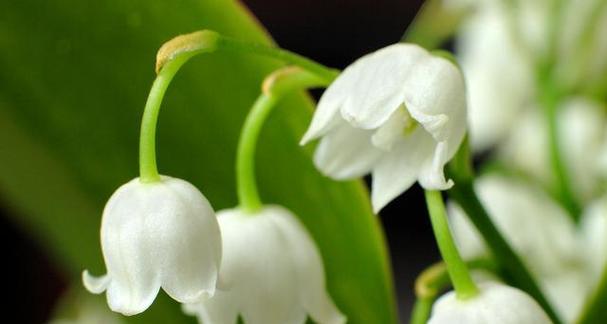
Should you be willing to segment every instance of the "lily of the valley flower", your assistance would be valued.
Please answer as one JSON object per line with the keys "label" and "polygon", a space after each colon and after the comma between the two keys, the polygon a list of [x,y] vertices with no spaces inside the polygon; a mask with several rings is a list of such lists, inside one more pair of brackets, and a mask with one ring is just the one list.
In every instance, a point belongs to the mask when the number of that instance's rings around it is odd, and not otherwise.
{"label": "lily of the valley flower", "polygon": [[452,183],[444,178],[443,167],[454,155],[463,139],[466,128],[466,103],[463,77],[458,67],[445,58],[433,55],[419,46],[410,44],[395,44],[362,57],[347,68],[323,94],[311,124],[301,144],[322,137],[314,158],[315,165],[324,174],[336,179],[347,179],[359,177],[371,172],[373,176],[372,204],[376,212],[417,181],[426,189],[441,190],[451,187]]}
{"label": "lily of the valley flower", "polygon": [[114,193],[108,202],[103,213],[101,232],[101,243],[108,274],[98,278],[92,277],[86,270],[83,274],[83,281],[86,288],[93,293],[100,293],[107,289],[107,298],[110,308],[125,315],[134,315],[142,312],[151,305],[161,287],[174,299],[183,303],[196,301],[214,294],[221,257],[221,241],[219,227],[213,209],[205,197],[191,184],[182,180],[163,176],[159,182],[143,183],[137,178],[122,186]]}
{"label": "lily of the valley flower", "polygon": [[197,316],[202,323],[225,324],[234,324],[240,314],[246,324],[276,324],[289,323],[296,324],[305,323],[308,314],[316,323],[327,324],[345,323],[345,318],[336,307],[326,291],[324,270],[321,257],[312,239],[303,226],[291,212],[279,206],[266,206],[260,211],[250,215],[239,209],[224,210],[217,213],[223,240],[223,256],[221,268],[221,284],[214,297],[197,303],[184,305],[184,312]]}
{"label": "lily of the valley flower", "polygon": [[[527,265],[552,304],[565,320],[573,320],[580,310],[592,284],[587,273],[586,261],[583,253],[579,253],[580,249],[580,242],[575,226],[564,210],[539,189],[520,181],[497,175],[485,175],[476,181],[475,189],[481,201],[488,211],[494,223]],[[455,239],[464,258],[470,259],[488,255],[488,250],[481,237],[458,206],[453,203],[448,210]]]}
{"label": "lily of the valley flower", "polygon": [[433,306],[432,314],[428,322],[430,324],[483,324],[487,323],[500,324],[548,324],[552,323],[546,314],[535,300],[522,291],[515,288],[494,282],[484,282],[479,285],[479,294],[472,298],[463,300],[457,298],[453,291],[446,294],[439,298]]}
{"label": "lily of the valley flower", "polygon": [[[483,150],[488,148],[503,139],[517,119],[518,114],[526,109],[534,92],[534,77],[530,60],[526,55],[525,48],[526,43],[524,39],[519,39],[513,34],[514,28],[505,4],[492,3],[480,5],[462,26],[457,38],[456,48],[466,80],[468,91],[468,111],[469,135],[471,146],[476,150]],[[523,1],[521,5],[531,1]]]}

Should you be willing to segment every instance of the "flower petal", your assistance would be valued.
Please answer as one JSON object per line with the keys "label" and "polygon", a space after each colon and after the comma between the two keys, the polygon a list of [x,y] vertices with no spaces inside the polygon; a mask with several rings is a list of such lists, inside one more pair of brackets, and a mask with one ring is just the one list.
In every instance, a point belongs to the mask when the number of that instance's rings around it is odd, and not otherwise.
{"label": "flower petal", "polygon": [[200,323],[225,324],[233,324],[237,322],[238,316],[238,305],[229,299],[229,295],[224,293],[225,292],[218,291],[213,297],[202,302],[183,304],[182,309],[185,314],[196,316]]}
{"label": "flower petal", "polygon": [[310,141],[320,137],[328,133],[341,120],[341,116],[338,113],[340,107],[347,96],[351,81],[350,79],[338,77],[325,91],[320,99],[310,125],[300,142],[300,145],[304,145]]}
{"label": "flower petal", "polygon": [[213,210],[210,204],[200,191],[188,182],[174,178],[164,178],[163,182],[165,191],[164,197],[171,198],[161,207],[165,210],[156,221],[157,228],[162,230],[155,233],[157,241],[163,246],[158,251],[158,257],[157,261],[162,273],[161,279],[163,289],[174,299],[183,303],[190,303],[213,295],[215,291],[219,266],[221,258],[221,240],[218,223]]}
{"label": "flower petal", "polygon": [[103,252],[109,275],[112,279],[107,288],[107,297],[110,308],[125,315],[132,315],[142,312],[151,305],[160,287],[160,275],[154,262],[156,253],[155,246],[156,246],[155,227],[149,214],[160,213],[156,208],[162,208],[162,199],[157,195],[159,186],[140,183],[137,178],[121,187],[112,195],[105,208],[102,223],[101,235]]}
{"label": "flower petal", "polygon": [[432,159],[428,159],[424,162],[419,174],[418,179],[420,184],[424,189],[431,190],[447,190],[453,186],[453,180],[446,180],[444,174],[444,167],[448,161],[447,155],[448,151],[448,146],[447,142],[440,142],[436,145]]}
{"label": "flower petal", "polygon": [[371,138],[371,141],[374,146],[385,151],[390,151],[394,143],[399,139],[405,136],[407,131],[407,127],[417,127],[416,123],[409,114],[404,106],[402,106],[395,111],[389,119],[374,132]]}
{"label": "flower petal", "polygon": [[477,324],[494,323],[498,324],[517,323],[521,323],[547,324],[552,323],[539,304],[523,291],[501,284],[493,282],[485,282],[478,285],[480,291],[478,295],[470,299],[462,300],[457,298],[454,291],[452,291],[440,297],[434,304],[432,308],[432,314],[428,322],[430,324],[445,324],[458,323]]}
{"label": "flower petal", "polygon": [[429,55],[422,58],[412,70],[410,76],[403,85],[404,101],[409,113],[434,137],[437,142],[444,141],[452,137],[462,137],[466,127],[466,94],[463,76],[459,68],[444,58]]}
{"label": "flower petal", "polygon": [[404,99],[403,87],[409,78],[412,71],[422,58],[430,55],[425,49],[413,44],[394,44],[362,57],[343,71],[339,78],[347,79],[349,88],[344,91],[346,97],[340,110],[344,119],[357,128],[372,129],[377,128],[389,119],[393,112],[400,107]]}
{"label": "flower petal", "polygon": [[324,174],[334,179],[349,179],[359,177],[369,173],[381,155],[381,151],[376,148],[371,144],[370,139],[371,135],[370,131],[353,128],[344,121],[338,128],[329,133],[322,139],[315,152],[314,159],[315,166]]}
{"label": "flower petal", "polygon": [[84,270],[82,274],[82,280],[85,287],[88,291],[94,294],[100,294],[107,289],[108,285],[111,280],[107,274],[99,277],[92,276],[88,270]]}
{"label": "flower petal", "polygon": [[404,138],[398,143],[395,144],[393,150],[382,158],[373,169],[372,190],[372,202],[373,208],[376,213],[380,211],[383,207],[411,186],[416,180],[424,162],[431,157],[432,151],[435,145],[433,138],[422,128],[417,128],[411,135]]}
{"label": "flower petal", "polygon": [[290,253],[292,263],[297,273],[297,282],[300,286],[297,290],[300,294],[303,306],[313,320],[318,323],[329,324],[338,324],[345,323],[345,317],[337,308],[328,294],[326,289],[324,268],[321,256],[312,238],[298,219],[289,211],[279,206],[271,206],[266,208],[272,211],[271,215],[274,222],[280,227],[283,238],[287,243],[286,247]]}

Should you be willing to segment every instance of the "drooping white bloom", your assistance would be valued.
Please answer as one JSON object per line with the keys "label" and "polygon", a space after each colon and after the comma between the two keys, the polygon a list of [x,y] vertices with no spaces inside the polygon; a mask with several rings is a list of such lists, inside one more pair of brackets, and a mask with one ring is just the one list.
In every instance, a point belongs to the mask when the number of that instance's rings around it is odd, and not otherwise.
{"label": "drooping white bloom", "polygon": [[552,323],[549,318],[537,302],[521,290],[501,284],[493,282],[486,282],[478,285],[480,291],[478,295],[472,298],[464,300],[459,300],[453,291],[446,294],[441,297],[434,303],[428,324],[484,324],[488,323],[497,324],[548,324]]}
{"label": "drooping white bloom", "polygon": [[534,92],[534,77],[531,64],[524,47],[525,41],[520,39],[517,41],[512,33],[514,29],[509,14],[502,4],[490,4],[477,9],[464,23],[458,35],[456,44],[457,54],[465,77],[468,90],[468,115],[470,143],[473,149],[478,150],[486,149],[503,139],[517,119],[518,114],[526,109]]}
{"label": "drooping white bloom", "polygon": [[218,212],[218,218],[221,229],[224,249],[220,275],[221,283],[214,297],[197,303],[184,305],[184,312],[197,316],[202,323],[225,324],[234,324],[240,314],[246,324],[300,324],[305,322],[308,315],[317,323],[326,324],[334,324],[345,323],[345,318],[336,307],[326,291],[324,270],[322,260],[316,246],[304,227],[291,212],[279,206],[265,206],[261,211],[254,214],[248,214],[238,209],[225,210]]}
{"label": "drooping white bloom", "polygon": [[[573,191],[579,201],[586,202],[595,198],[601,183],[607,174],[601,158],[607,151],[605,147],[607,134],[604,127],[607,123],[607,117],[601,104],[581,97],[567,99],[559,109],[557,120],[562,154],[569,176]],[[553,184],[553,173],[545,166],[550,165],[550,158],[548,132],[545,118],[539,108],[519,115],[517,124],[513,127],[511,133],[499,149],[498,154],[499,158],[506,163],[547,186]]]}
{"label": "drooping white bloom", "polygon": [[445,58],[433,55],[421,47],[411,44],[395,44],[364,56],[345,69],[322,96],[310,126],[302,140],[302,145],[313,139],[322,137],[313,160],[320,171],[335,179],[347,179],[359,177],[371,172],[373,176],[372,204],[376,212],[418,180],[425,189],[444,190],[451,186],[452,182],[445,179],[442,168],[454,155],[462,141],[466,128],[466,103],[463,77],[458,67]]}
{"label": "drooping white bloom", "polygon": [[[580,250],[580,242],[576,228],[566,212],[539,189],[517,180],[497,175],[486,175],[477,180],[475,190],[493,221],[505,238],[522,258],[559,314],[567,320],[572,320],[581,309],[585,296],[589,293],[592,283],[588,279],[586,261]],[[471,259],[482,256],[486,256],[489,252],[480,235],[457,205],[451,203],[448,209],[455,240],[464,259]]]}
{"label": "drooping white bloom", "polygon": [[221,239],[218,225],[213,209],[205,197],[191,184],[183,180],[163,176],[159,182],[143,183],[137,178],[120,187],[112,196],[108,202],[103,213],[101,232],[101,243],[108,274],[97,278],[91,276],[86,270],[83,274],[83,281],[86,288],[93,293],[100,293],[107,289],[107,300],[110,308],[125,315],[134,315],[142,312],[151,305],[161,287],[173,298],[180,302],[194,302],[200,299],[214,294],[221,257]]}

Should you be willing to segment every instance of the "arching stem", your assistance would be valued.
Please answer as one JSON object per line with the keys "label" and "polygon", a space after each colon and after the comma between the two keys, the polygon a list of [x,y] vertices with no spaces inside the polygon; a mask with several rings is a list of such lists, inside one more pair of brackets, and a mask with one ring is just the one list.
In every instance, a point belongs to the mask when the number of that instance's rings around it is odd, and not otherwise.
{"label": "arching stem", "polygon": [[[158,51],[156,61],[156,68],[157,76],[150,91],[145,107],[141,123],[139,155],[140,171],[140,181],[145,182],[161,181],[157,168],[155,144],[156,127],[160,108],[165,93],[174,76],[189,59],[199,54],[214,52],[222,50],[267,56],[301,67],[294,77],[288,77],[287,87],[292,82],[298,82],[305,86],[310,78],[314,79],[315,84],[321,83],[326,86],[335,79],[340,71],[331,69],[304,57],[282,49],[261,44],[249,43],[222,36],[214,31],[205,30],[189,34],[178,36],[165,43]],[[251,132],[256,137],[266,115],[274,104],[274,98],[260,98],[256,103],[254,108],[255,112],[250,124],[245,125],[247,132]],[[246,181],[243,187],[251,187],[243,190],[247,196],[254,197],[256,192],[254,185]],[[253,152],[255,147],[254,143],[246,142],[242,144],[245,156],[249,150]],[[247,173],[245,165],[243,172]],[[256,205],[253,201],[250,205]]]}
{"label": "arching stem", "polygon": [[288,93],[297,90],[315,87],[327,86],[329,82],[327,80],[320,78],[316,75],[296,67],[287,67],[276,71],[267,77],[264,81],[262,89],[262,93],[258,98],[247,116],[241,132],[238,146],[236,162],[236,174],[238,198],[240,207],[245,211],[249,213],[254,213],[260,209],[262,205],[257,188],[255,176],[255,151],[261,129],[271,111],[282,98]]}

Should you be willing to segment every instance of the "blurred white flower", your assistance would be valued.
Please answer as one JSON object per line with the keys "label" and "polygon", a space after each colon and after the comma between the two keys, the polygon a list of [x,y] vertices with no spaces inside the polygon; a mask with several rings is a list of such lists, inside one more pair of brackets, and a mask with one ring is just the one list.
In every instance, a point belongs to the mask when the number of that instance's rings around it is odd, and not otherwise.
{"label": "blurred white flower", "polygon": [[97,294],[107,290],[107,300],[110,308],[125,315],[134,315],[142,312],[151,305],[161,287],[173,298],[180,302],[194,302],[198,299],[214,295],[221,256],[221,240],[218,223],[213,210],[206,198],[191,184],[183,180],[163,176],[159,182],[143,183],[137,178],[120,187],[112,196],[106,205],[103,215],[101,231],[101,243],[107,270],[107,275],[96,278],[84,270],[83,279],[85,287],[90,291]]}
{"label": "blurred white flower", "polygon": [[376,212],[417,181],[426,189],[443,190],[451,186],[453,182],[445,180],[443,168],[456,152],[466,132],[466,106],[464,81],[460,69],[448,60],[432,54],[417,45],[409,44],[395,44],[364,56],[345,69],[342,73],[326,91],[321,98],[311,124],[301,143],[322,137],[314,158],[315,166],[325,174],[335,179],[347,179],[359,177],[371,172],[373,176],[372,204]]}
{"label": "blurred white flower", "polygon": [[594,284],[599,282],[601,276],[607,265],[607,195],[591,203],[584,211],[581,221],[581,235],[584,248],[580,250],[586,254]]}
{"label": "blurred white flower", "polygon": [[[607,152],[606,130],[607,118],[604,108],[601,104],[581,97],[567,99],[559,109],[559,114],[557,119],[562,153],[574,193],[579,201],[586,202],[596,197],[602,182],[607,174],[602,158]],[[546,122],[538,108],[520,115],[509,136],[499,148],[498,157],[509,165],[547,186],[553,182],[553,175],[548,166],[550,162],[549,142]]]}
{"label": "blurred white flower", "polygon": [[497,324],[548,324],[552,323],[541,307],[529,296],[524,292],[515,288],[493,282],[486,282],[478,285],[480,291],[478,295],[472,298],[464,300],[458,299],[453,291],[442,296],[434,303],[428,324],[484,324],[488,323]]}
{"label": "blurred white flower", "polygon": [[[581,244],[575,226],[565,211],[539,189],[513,179],[496,175],[486,175],[477,180],[475,190],[496,226],[521,257],[541,286],[550,302],[554,305],[561,316],[567,320],[572,320],[579,312],[592,284],[588,278],[585,256],[580,252]],[[459,206],[452,203],[449,206],[449,214],[456,242],[464,258],[471,259],[490,254],[481,237]]]}
{"label": "blurred white flower", "polygon": [[471,146],[476,150],[483,150],[488,148],[501,140],[508,132],[517,119],[518,115],[528,106],[534,92],[534,77],[527,51],[522,40],[516,40],[513,35],[513,27],[507,10],[501,5],[491,4],[478,9],[464,23],[457,37],[456,52],[464,74],[468,91],[468,114],[469,130]]}
{"label": "blurred white flower", "polygon": [[326,324],[336,324],[345,323],[345,318],[336,307],[327,292],[325,286],[325,275],[321,257],[314,242],[298,219],[289,211],[279,206],[266,206],[259,212],[250,215],[239,209],[224,210],[217,213],[222,235],[224,249],[220,277],[221,284],[214,297],[196,303],[184,305],[184,312],[198,317],[201,323],[226,324],[234,324],[240,314],[246,324],[280,324],[287,323],[298,324],[305,323],[308,315],[317,323]]}

